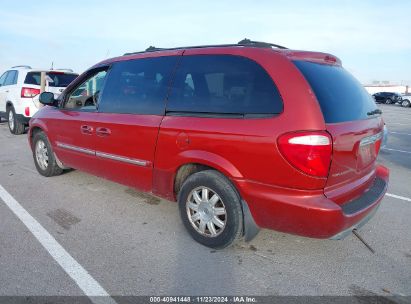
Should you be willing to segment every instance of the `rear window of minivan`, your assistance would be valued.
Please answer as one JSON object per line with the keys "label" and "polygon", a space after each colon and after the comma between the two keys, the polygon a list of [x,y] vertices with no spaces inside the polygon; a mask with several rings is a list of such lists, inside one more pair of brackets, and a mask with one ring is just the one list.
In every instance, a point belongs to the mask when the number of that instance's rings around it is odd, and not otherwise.
{"label": "rear window of minivan", "polygon": [[[49,72],[45,74],[53,81],[49,81],[49,86],[52,87],[66,87],[79,75],[75,74],[70,74],[53,72]],[[41,77],[41,76],[40,72],[30,72],[26,74],[25,82],[23,83],[27,84],[36,85],[40,85]]]}
{"label": "rear window of minivan", "polygon": [[377,107],[372,97],[352,75],[340,66],[336,66],[303,61],[294,61],[294,63],[304,76],[310,85],[315,94],[320,106],[326,123],[336,123],[350,121],[361,120],[369,118],[368,113],[378,108]]}

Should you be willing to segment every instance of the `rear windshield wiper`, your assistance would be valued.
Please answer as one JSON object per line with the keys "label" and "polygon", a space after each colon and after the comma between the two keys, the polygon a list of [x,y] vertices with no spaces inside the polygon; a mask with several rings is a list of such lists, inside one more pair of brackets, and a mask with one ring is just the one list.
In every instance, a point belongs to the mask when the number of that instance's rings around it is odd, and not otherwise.
{"label": "rear windshield wiper", "polygon": [[382,110],[378,109],[375,109],[375,110],[368,112],[367,113],[368,116],[370,116],[378,114],[382,114]]}

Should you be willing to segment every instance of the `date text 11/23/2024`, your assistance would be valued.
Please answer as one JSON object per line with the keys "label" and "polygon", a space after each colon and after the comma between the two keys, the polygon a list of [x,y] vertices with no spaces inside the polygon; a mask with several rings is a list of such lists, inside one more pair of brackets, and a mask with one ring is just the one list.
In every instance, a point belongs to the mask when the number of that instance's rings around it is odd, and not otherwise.
{"label": "date text 11/23/2024", "polygon": [[257,301],[255,297],[241,296],[234,296],[230,297],[226,296],[197,296],[193,297],[185,296],[157,296],[155,297],[150,297],[150,303],[256,303]]}

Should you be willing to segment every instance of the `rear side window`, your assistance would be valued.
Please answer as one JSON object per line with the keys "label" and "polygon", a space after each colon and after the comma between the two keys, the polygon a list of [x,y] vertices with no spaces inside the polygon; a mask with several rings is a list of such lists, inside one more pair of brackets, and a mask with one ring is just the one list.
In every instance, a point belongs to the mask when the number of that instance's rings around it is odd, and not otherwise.
{"label": "rear side window", "polygon": [[175,67],[178,56],[170,56],[164,57],[148,58],[118,62],[113,64],[109,72],[108,77],[99,102],[99,112],[140,114],[147,114],[160,115],[164,114],[165,108],[165,100],[172,71]]}
{"label": "rear side window", "polygon": [[318,100],[326,123],[334,123],[359,120],[370,118],[367,113],[377,109],[376,105],[373,99],[362,86],[353,76],[340,66],[327,65],[303,61],[294,61],[294,63],[308,81]]}
{"label": "rear side window", "polygon": [[[67,87],[73,80],[77,78],[78,74],[68,74],[56,72],[50,72],[46,73],[46,79],[50,87]],[[39,72],[29,72],[26,76],[24,83],[27,84],[36,85],[40,85],[41,83],[41,73]]]}
{"label": "rear side window", "polygon": [[4,83],[3,85],[7,86],[8,85],[12,85],[17,83],[17,80],[18,72],[14,70],[12,70],[8,72]]}
{"label": "rear side window", "polygon": [[253,115],[271,115],[281,113],[283,109],[283,104],[278,91],[271,78],[261,66],[248,58],[230,55],[192,55],[183,57],[182,62],[175,77],[172,90],[167,105],[167,112],[170,113],[190,115],[194,113],[211,114],[231,114],[243,116],[248,114]]}

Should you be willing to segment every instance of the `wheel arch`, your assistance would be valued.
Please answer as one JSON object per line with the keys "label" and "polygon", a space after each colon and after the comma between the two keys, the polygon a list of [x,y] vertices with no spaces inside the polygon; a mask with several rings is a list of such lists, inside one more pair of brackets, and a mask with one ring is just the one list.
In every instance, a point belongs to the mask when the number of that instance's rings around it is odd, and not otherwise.
{"label": "wheel arch", "polygon": [[185,180],[190,176],[195,173],[207,170],[214,170],[218,171],[217,169],[201,163],[195,162],[191,162],[183,164],[176,169],[173,180],[173,187],[174,195],[176,198]]}
{"label": "wheel arch", "polygon": [[210,169],[215,170],[221,173],[229,180],[233,183],[234,187],[237,188],[233,181],[233,178],[241,179],[243,176],[239,170],[230,162],[226,159],[221,156],[214,153],[205,151],[197,150],[191,150],[182,152],[179,156],[180,162],[177,167],[173,175],[173,185],[174,195],[177,196],[179,190],[184,182],[188,177],[194,173]]}
{"label": "wheel arch", "polygon": [[38,133],[38,132],[42,132],[46,133],[47,132],[47,128],[44,125],[36,123],[37,124],[31,124],[28,133],[28,138],[31,149],[32,147],[32,146],[34,135]]}

